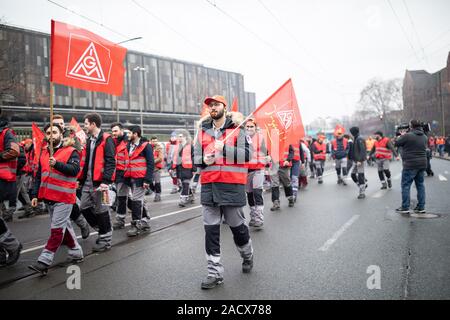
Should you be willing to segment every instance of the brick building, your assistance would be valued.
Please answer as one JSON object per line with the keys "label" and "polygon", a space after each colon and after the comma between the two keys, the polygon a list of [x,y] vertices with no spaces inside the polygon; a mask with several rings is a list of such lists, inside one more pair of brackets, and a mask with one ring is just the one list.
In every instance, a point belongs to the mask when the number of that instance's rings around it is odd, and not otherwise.
{"label": "brick building", "polygon": [[403,93],[404,115],[404,119],[416,119],[428,122],[432,125],[432,129],[435,134],[442,135],[448,135],[450,132],[450,51],[447,60],[446,67],[432,74],[422,70],[413,71],[407,70],[406,71],[403,83]]}

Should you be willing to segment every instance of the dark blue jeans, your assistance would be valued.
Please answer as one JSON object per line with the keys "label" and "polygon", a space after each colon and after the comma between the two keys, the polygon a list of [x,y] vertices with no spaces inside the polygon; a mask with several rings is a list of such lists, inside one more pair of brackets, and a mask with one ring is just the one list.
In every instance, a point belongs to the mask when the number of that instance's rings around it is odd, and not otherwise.
{"label": "dark blue jeans", "polygon": [[425,169],[403,169],[402,174],[401,186],[402,190],[402,208],[410,208],[410,191],[412,183],[414,182],[417,190],[418,207],[424,210],[425,206],[425,192],[424,177]]}

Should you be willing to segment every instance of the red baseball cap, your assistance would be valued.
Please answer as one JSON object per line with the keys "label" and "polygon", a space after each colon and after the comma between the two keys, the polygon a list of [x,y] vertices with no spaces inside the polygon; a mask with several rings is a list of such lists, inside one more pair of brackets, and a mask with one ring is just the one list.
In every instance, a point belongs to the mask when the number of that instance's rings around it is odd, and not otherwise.
{"label": "red baseball cap", "polygon": [[224,104],[224,106],[227,106],[227,102],[225,98],[225,97],[219,95],[215,95],[211,97],[207,97],[204,101],[205,104],[208,105],[212,102],[210,101],[215,101]]}

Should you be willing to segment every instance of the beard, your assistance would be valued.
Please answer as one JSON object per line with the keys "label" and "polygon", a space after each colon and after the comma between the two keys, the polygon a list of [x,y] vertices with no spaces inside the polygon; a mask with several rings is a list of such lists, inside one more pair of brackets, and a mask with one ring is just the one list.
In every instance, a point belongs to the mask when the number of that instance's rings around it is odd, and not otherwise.
{"label": "beard", "polygon": [[224,115],[224,109],[220,110],[222,111],[212,111],[211,110],[210,115],[213,120],[217,120],[222,118]]}

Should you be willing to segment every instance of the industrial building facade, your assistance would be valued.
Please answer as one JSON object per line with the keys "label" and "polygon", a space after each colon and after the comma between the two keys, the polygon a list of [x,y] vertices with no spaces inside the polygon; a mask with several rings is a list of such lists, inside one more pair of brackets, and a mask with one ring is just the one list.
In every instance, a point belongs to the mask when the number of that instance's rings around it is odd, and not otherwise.
{"label": "industrial building facade", "polygon": [[[117,97],[102,93],[86,91],[55,84],[55,112],[65,115],[69,120],[73,116],[80,121],[86,112],[96,111],[102,115],[105,125],[118,120],[126,124],[143,124],[145,134],[161,133],[167,134],[178,128],[186,128],[193,132],[194,123],[199,117],[204,97],[217,94],[224,95],[230,104],[235,96],[238,100],[240,113],[248,114],[255,109],[255,94],[244,91],[244,79],[242,74],[210,68],[194,63],[132,51],[128,51],[124,64],[126,69],[122,96]],[[0,30],[0,102],[5,116],[17,126],[24,126],[33,121],[44,122],[48,120],[49,90],[50,35],[34,31],[1,25]]]}
{"label": "industrial building facade", "polygon": [[450,52],[447,59],[446,67],[432,74],[424,70],[406,71],[403,83],[403,93],[404,115],[405,119],[416,119],[430,123],[432,127],[433,133],[440,135],[446,135],[450,134]]}

